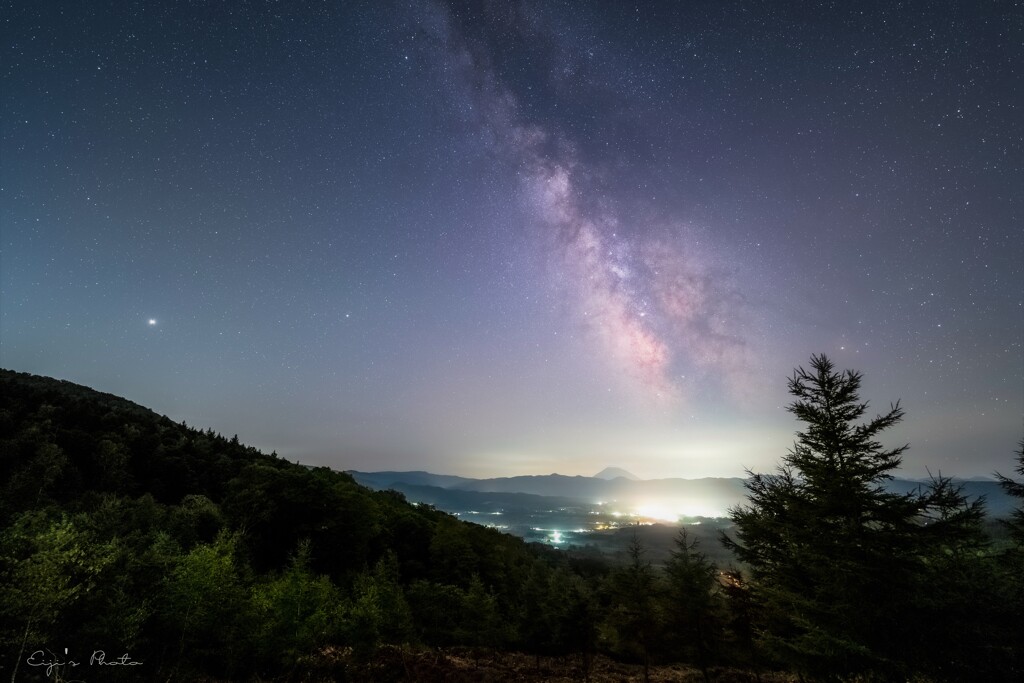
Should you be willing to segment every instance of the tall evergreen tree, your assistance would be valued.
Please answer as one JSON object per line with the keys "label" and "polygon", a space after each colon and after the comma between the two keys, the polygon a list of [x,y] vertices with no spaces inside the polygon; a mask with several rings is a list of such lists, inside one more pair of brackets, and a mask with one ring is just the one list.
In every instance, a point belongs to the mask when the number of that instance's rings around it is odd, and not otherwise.
{"label": "tall evergreen tree", "polygon": [[534,564],[522,588],[522,601],[517,611],[518,623],[519,645],[535,657],[535,668],[540,669],[540,656],[554,653],[556,644],[556,625],[558,614],[555,608],[561,605],[551,600],[551,571],[547,565],[538,560]]}
{"label": "tall evergreen tree", "polygon": [[[1012,536],[1019,546],[1024,546],[1024,483],[998,473],[996,475],[1006,493],[1021,500],[1021,505],[1013,511],[1010,518],[1007,522]],[[1015,470],[1018,475],[1024,476],[1024,438],[1018,443],[1017,458]]]}
{"label": "tall evergreen tree", "polygon": [[[997,561],[999,576],[995,581],[995,599],[1001,609],[997,610],[992,621],[1001,636],[998,644],[1006,654],[1005,659],[1008,679],[1019,680],[1024,676],[1024,630],[1020,626],[1020,615],[1024,613],[1024,482],[996,473],[1006,493],[1020,499],[1020,504],[1005,522],[1010,531],[1012,545],[999,554]],[[1017,444],[1015,472],[1024,477],[1024,438]]]}
{"label": "tall evergreen tree", "polygon": [[666,622],[678,646],[701,670],[705,681],[710,682],[709,666],[711,655],[717,644],[719,621],[717,613],[718,603],[715,589],[718,585],[717,570],[704,553],[697,550],[698,540],[689,536],[683,527],[675,539],[675,549],[665,567],[666,590]]}
{"label": "tall evergreen tree", "polygon": [[951,548],[977,542],[982,511],[978,504],[968,506],[958,489],[945,479],[936,479],[928,489],[905,494],[890,493],[885,487],[907,446],[886,449],[876,438],[904,417],[898,402],[883,414],[861,423],[869,404],[860,400],[861,374],[851,371],[838,372],[826,356],[812,356],[809,371],[798,367],[788,385],[795,400],[787,409],[806,425],[775,474],[750,474],[748,504],[731,509],[737,537],[722,540],[751,568],[758,597],[768,614],[764,645],[786,664],[809,677],[826,680],[857,674],[888,678],[918,667],[931,654],[922,621],[932,611],[922,610],[916,599],[929,559]]}
{"label": "tall evergreen tree", "polygon": [[651,654],[660,628],[657,599],[660,588],[657,576],[651,564],[645,557],[646,551],[635,530],[627,551],[629,562],[612,576],[613,598],[613,607],[609,617],[616,636],[618,653],[640,660],[643,666],[643,681],[648,682],[650,674]]}
{"label": "tall evergreen tree", "polygon": [[589,681],[597,648],[599,613],[597,606],[585,580],[575,578],[565,599],[565,611],[561,615],[559,633],[561,642],[569,652],[574,654],[578,663],[577,671],[585,683]]}

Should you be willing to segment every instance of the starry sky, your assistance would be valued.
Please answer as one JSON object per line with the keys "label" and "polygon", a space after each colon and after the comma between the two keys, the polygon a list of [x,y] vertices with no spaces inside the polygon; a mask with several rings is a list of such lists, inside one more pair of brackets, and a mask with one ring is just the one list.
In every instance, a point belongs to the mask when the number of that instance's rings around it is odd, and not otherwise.
{"label": "starry sky", "polygon": [[887,445],[910,444],[901,474],[975,476],[1012,470],[1013,451],[1024,432],[1024,93],[1024,5],[1017,1],[695,2],[167,1],[14,2],[0,15],[0,365],[89,385],[294,460],[346,470],[419,469],[477,477],[551,473],[590,475],[611,464],[645,478],[731,476],[773,468],[794,441],[786,379],[815,352],[862,373],[873,415],[899,398],[907,417],[885,436]]}

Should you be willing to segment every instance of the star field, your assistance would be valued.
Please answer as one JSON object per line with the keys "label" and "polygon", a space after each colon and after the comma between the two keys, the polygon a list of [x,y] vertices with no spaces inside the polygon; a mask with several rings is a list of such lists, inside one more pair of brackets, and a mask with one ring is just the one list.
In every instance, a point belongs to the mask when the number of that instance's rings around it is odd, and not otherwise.
{"label": "star field", "polygon": [[347,470],[420,469],[477,476],[542,473],[588,474],[618,464],[644,477],[735,475],[772,466],[793,441],[785,379],[814,352],[865,374],[864,396],[880,411],[899,398],[908,415],[891,438],[910,444],[903,473],[976,476],[1007,469],[1024,427],[1024,240],[1021,236],[1024,138],[1020,73],[1024,57],[1021,3],[708,3],[388,2],[202,3],[158,1],[51,5],[16,1],[3,16],[0,92],[0,360],[4,367],[81,382],[293,459]]}

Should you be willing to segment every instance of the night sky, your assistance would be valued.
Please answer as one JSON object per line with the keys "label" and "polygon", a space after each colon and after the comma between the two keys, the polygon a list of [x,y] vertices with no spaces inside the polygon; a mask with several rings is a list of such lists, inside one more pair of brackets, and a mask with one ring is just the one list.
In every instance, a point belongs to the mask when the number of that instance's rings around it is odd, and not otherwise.
{"label": "night sky", "polygon": [[1024,92],[1024,6],[1019,2],[426,2],[15,2],[2,11],[0,194],[0,365],[92,386],[294,460],[348,470],[419,469],[470,476],[589,474],[614,464],[645,478],[729,476],[772,468],[794,442],[786,379],[815,352],[865,374],[863,393],[875,414],[899,398],[908,416],[884,437],[887,445],[910,444],[902,474],[971,476],[1012,471],[1013,452],[1024,433]]}

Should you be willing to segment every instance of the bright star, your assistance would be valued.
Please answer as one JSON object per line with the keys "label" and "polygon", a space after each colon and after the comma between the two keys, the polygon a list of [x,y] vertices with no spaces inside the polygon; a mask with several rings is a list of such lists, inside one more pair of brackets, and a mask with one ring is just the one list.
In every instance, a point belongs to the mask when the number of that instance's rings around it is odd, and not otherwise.
{"label": "bright star", "polygon": [[148,321],[148,325],[150,326],[154,326],[157,324],[157,320],[152,318],[151,317]]}

